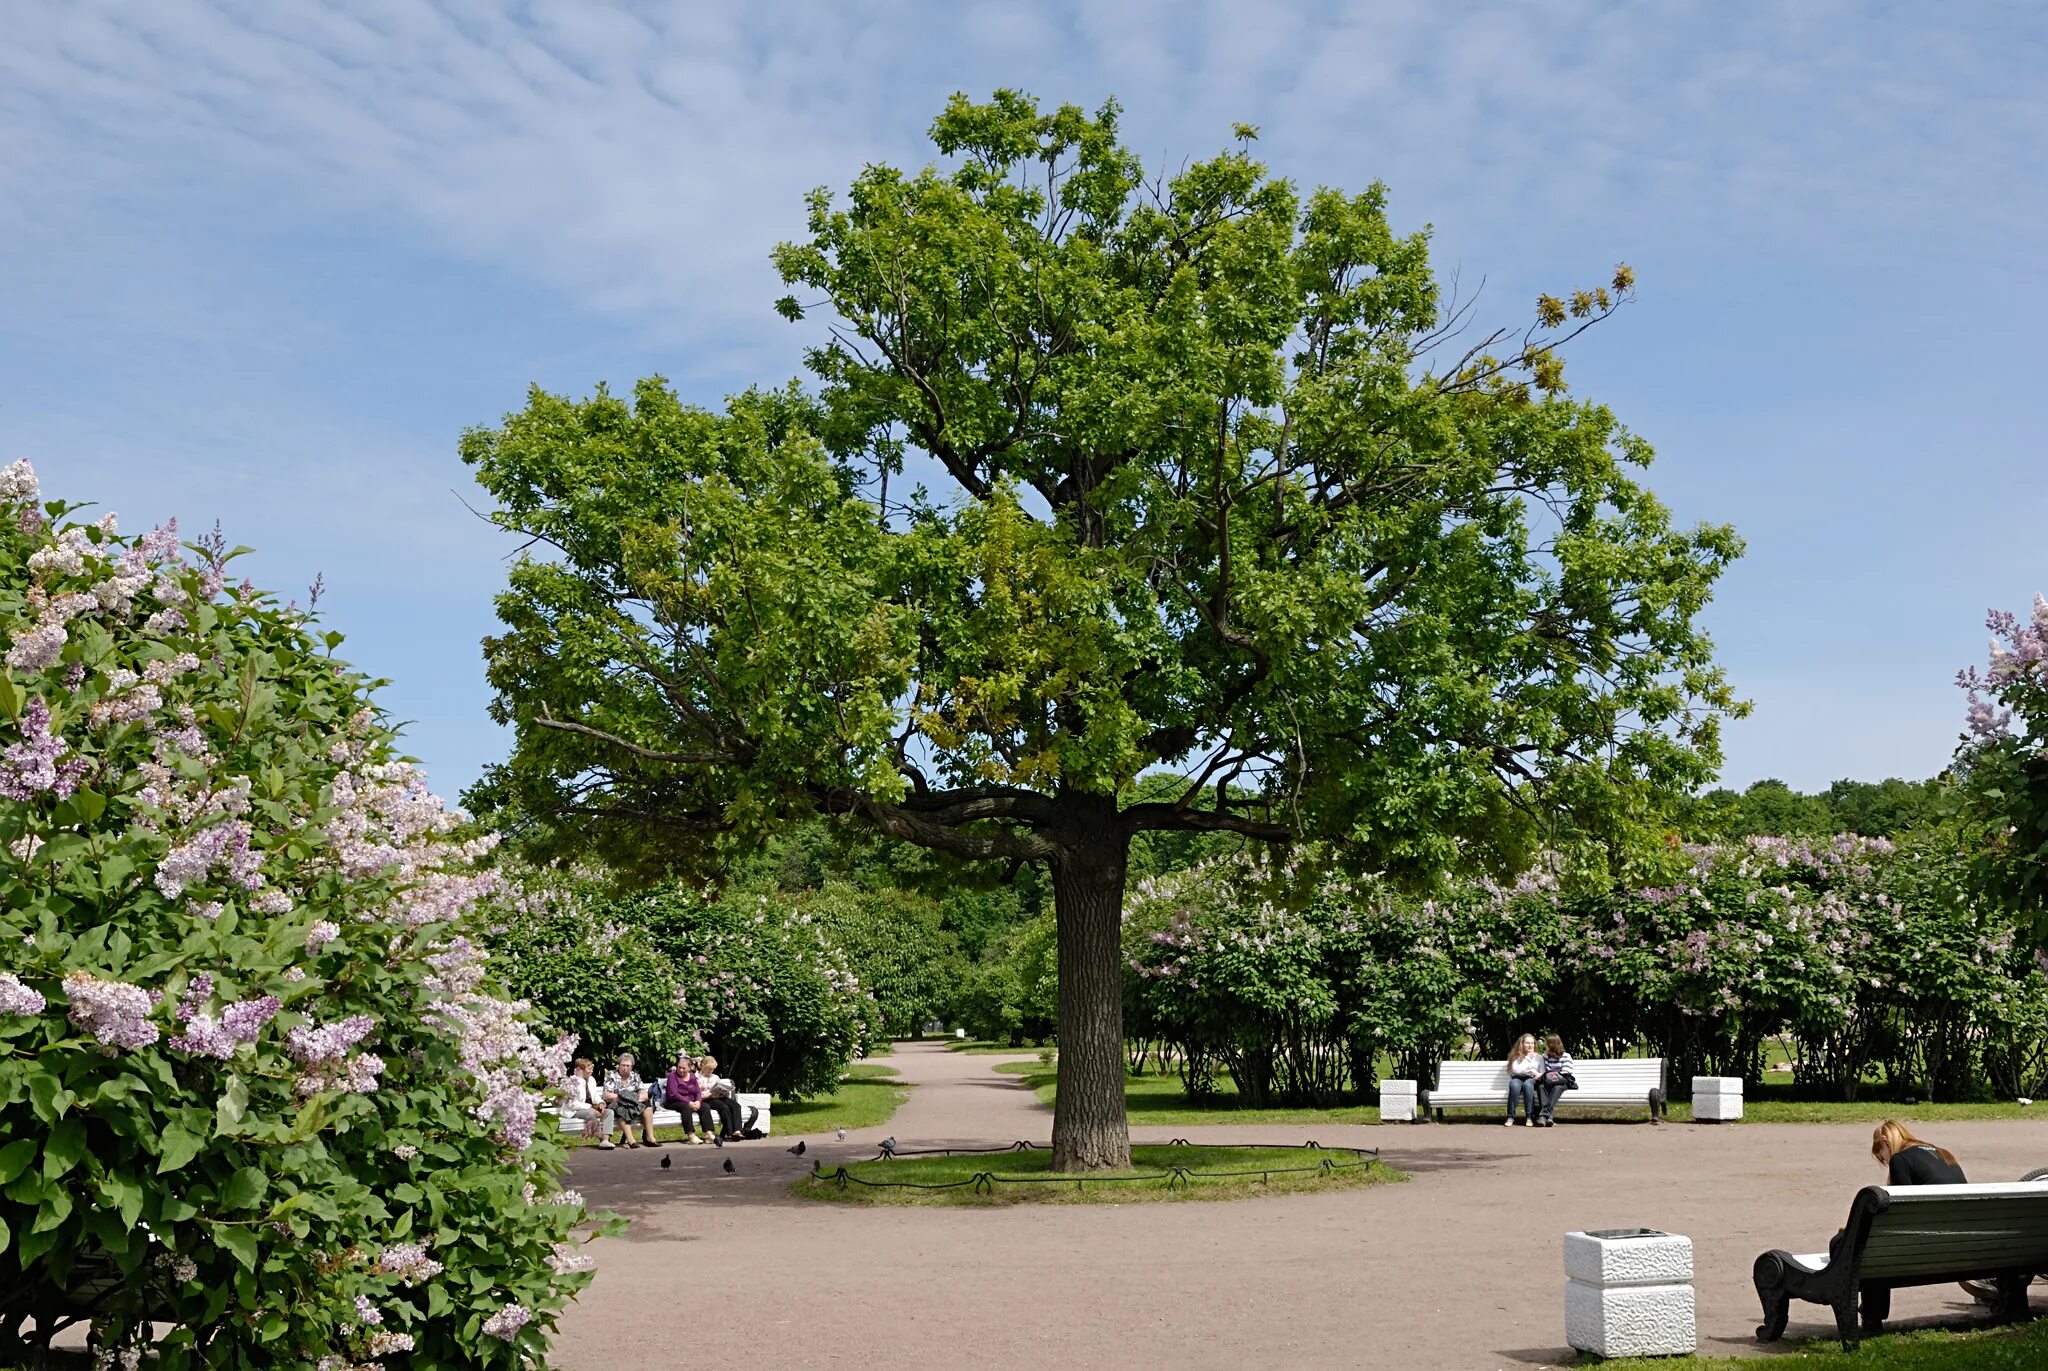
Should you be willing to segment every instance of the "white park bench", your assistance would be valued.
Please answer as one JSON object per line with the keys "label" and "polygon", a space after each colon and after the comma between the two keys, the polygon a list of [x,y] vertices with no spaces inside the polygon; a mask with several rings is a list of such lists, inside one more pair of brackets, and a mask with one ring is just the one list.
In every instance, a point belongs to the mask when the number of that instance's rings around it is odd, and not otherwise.
{"label": "white park bench", "polygon": [[[739,1116],[742,1129],[757,1129],[765,1135],[772,1134],[772,1112],[771,1097],[765,1093],[736,1093],[734,1097],[739,1106]],[[653,1123],[656,1128],[682,1126],[681,1112],[664,1107],[653,1110]],[[554,1112],[559,1127],[566,1129],[573,1123],[567,1109],[558,1107]]]}
{"label": "white park bench", "polygon": [[[1646,1107],[1653,1122],[1665,1112],[1665,1064],[1662,1058],[1576,1059],[1571,1071],[1580,1088],[1563,1092],[1557,1099],[1557,1108],[1620,1107]],[[1425,1094],[1424,1104],[1431,1116],[1440,1118],[1445,1108],[1489,1108],[1505,1114],[1509,1075],[1506,1061],[1444,1061],[1438,1065],[1436,1086]]]}
{"label": "white park bench", "polygon": [[1830,1305],[1845,1351],[1858,1342],[1858,1300],[1861,1296],[1861,1333],[1881,1333],[1893,1288],[1971,1280],[1990,1281],[1998,1287],[1995,1315],[2005,1321],[2026,1315],[2028,1283],[2037,1272],[2048,1271],[2048,1184],[2017,1182],[1987,1184],[1865,1187],[1855,1196],[1847,1223],[1827,1252],[1799,1255],[1775,1249],[1757,1258],[1752,1274],[1765,1316],[1756,1338],[1765,1343],[1784,1335],[1791,1299]]}

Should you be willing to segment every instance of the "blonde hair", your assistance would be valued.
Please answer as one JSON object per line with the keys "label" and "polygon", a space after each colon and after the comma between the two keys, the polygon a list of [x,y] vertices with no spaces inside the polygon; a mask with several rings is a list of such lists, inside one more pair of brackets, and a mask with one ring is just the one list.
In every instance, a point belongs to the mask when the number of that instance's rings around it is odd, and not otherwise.
{"label": "blonde hair", "polygon": [[1883,1164],[1911,1147],[1929,1147],[1948,1165],[1958,1165],[1957,1158],[1946,1149],[1916,1138],[1901,1122],[1888,1119],[1878,1124],[1874,1130],[1871,1148],[1873,1158]]}
{"label": "blonde hair", "polygon": [[[1509,1060],[1518,1060],[1527,1055],[1537,1054],[1538,1048],[1534,1035],[1529,1033],[1523,1033],[1515,1040],[1510,1049]],[[1529,1052],[1523,1053],[1522,1047],[1524,1043],[1529,1044]]]}
{"label": "blonde hair", "polygon": [[718,1062],[716,1058],[708,1055],[698,1057],[696,1062],[698,1069],[702,1071],[716,1068]]}

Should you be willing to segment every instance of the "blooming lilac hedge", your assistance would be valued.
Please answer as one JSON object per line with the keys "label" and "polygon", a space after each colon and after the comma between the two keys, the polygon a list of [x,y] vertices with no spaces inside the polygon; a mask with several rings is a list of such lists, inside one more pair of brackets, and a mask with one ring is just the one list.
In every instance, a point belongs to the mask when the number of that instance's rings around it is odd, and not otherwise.
{"label": "blooming lilac hedge", "polygon": [[216,536],[182,548],[174,524],[125,540],[112,519],[66,523],[66,506],[40,504],[35,472],[19,462],[0,474],[0,1010],[0,1353],[14,1353],[83,1318],[104,1364],[135,1365],[149,1320],[171,1330],[156,1343],[163,1367],[511,1367],[542,1361],[554,1315],[586,1280],[581,1199],[561,1187],[559,1145],[533,1135],[543,1084],[559,1075],[572,1044],[539,1041],[523,1006],[493,992],[473,908],[494,882],[477,864],[491,842],[468,834],[397,753],[365,681],[332,656],[339,634],[316,635],[308,617],[228,578],[229,552]]}
{"label": "blooming lilac hedge", "polygon": [[1607,893],[1567,894],[1539,876],[1508,887],[1474,881],[1430,901],[1402,897],[1376,883],[1302,869],[1289,873],[1218,862],[1141,886],[1126,909],[1130,1031],[1199,1094],[1226,1071],[1247,1103],[1323,1102],[1368,1096],[1383,1058],[1404,1078],[1428,1079],[1439,1059],[1502,1055],[1514,1034],[1558,1030],[1581,1056],[1645,1047],[1669,1060],[1674,1085],[1698,1072],[1759,1078],[1768,1042],[1790,1047],[1800,1088],[1818,1097],[1855,1098],[1873,1071],[1895,1096],[1945,1098],[2034,1093],[2048,1068],[2048,980],[2004,907],[1969,894],[1964,855],[1933,841],[1898,850],[1890,842],[1847,837],[1817,842],[1767,838],[1674,852],[1670,876],[1653,885]]}

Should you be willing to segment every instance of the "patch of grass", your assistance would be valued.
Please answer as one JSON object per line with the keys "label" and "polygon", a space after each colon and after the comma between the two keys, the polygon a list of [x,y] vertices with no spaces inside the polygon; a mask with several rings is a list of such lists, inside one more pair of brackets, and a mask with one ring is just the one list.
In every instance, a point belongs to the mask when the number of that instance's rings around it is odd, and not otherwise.
{"label": "patch of grass", "polygon": [[[848,1176],[871,1182],[911,1182],[922,1185],[952,1185],[958,1188],[937,1191],[870,1187],[851,1182],[842,1190],[829,1173],[805,1177],[794,1184],[792,1192],[807,1198],[855,1204],[996,1206],[1022,1203],[1107,1204],[1225,1200],[1303,1191],[1358,1188],[1407,1178],[1393,1168],[1346,1151],[1289,1147],[1214,1147],[1134,1145],[1132,1171],[1105,1174],[1139,1177],[1126,1182],[1076,1185],[1057,1177],[1047,1150],[867,1161],[847,1166]],[[996,1184],[981,1194],[969,1183],[978,1173],[1036,1179]],[[1164,1177],[1177,1167],[1187,1168],[1190,1183],[1170,1186]],[[1337,1167],[1327,1174],[1319,1169],[1326,1159]]]}
{"label": "patch of grass", "polygon": [[775,1112],[776,1135],[830,1132],[841,1127],[852,1129],[876,1126],[887,1122],[908,1096],[910,1085],[898,1080],[895,1068],[870,1062],[851,1065],[836,1092],[798,1102],[778,1103]]}
{"label": "patch of grass", "polygon": [[[1218,1093],[1209,1101],[1189,1101],[1177,1075],[1126,1076],[1126,1107],[1131,1124],[1167,1127],[1236,1124],[1270,1124],[1293,1125],[1378,1123],[1376,1107],[1354,1105],[1325,1108],[1244,1108],[1228,1076],[1217,1077]],[[1884,1101],[1831,1102],[1790,1099],[1786,1089],[1768,1084],[1745,1100],[1745,1122],[1792,1123],[1874,1123],[1889,1118],[1935,1126],[1945,1122],[2048,1117],[2048,1104],[2025,1107],[2013,1102],[1957,1103],[1913,1105]],[[1023,1076],[1044,1103],[1052,1106],[1056,1094],[1054,1069],[1034,1062],[996,1063],[993,1071]],[[1618,1108],[1611,1110],[1566,1109],[1559,1114],[1562,1121],[1644,1121],[1645,1109]],[[1484,1109],[1458,1109],[1448,1115],[1452,1121],[1490,1118]],[[1690,1104],[1673,1103],[1668,1114],[1671,1122],[1690,1122]]]}
{"label": "patch of grass", "polygon": [[1033,1043],[1018,1045],[980,1040],[952,1040],[947,1045],[950,1050],[968,1054],[1009,1055],[1035,1055],[1044,1049],[1044,1045]]}
{"label": "patch of grass", "polygon": [[2031,1371],[2048,1363],[2048,1318],[2018,1328],[1977,1331],[1922,1330],[1866,1340],[1855,1353],[1844,1353],[1833,1339],[1815,1341],[1800,1349],[1761,1359],[1754,1357],[1600,1359],[1587,1354],[1576,1364],[1622,1371],[1682,1371],[1686,1368],[1790,1368],[1794,1371]]}
{"label": "patch of grass", "polygon": [[[1233,1085],[1226,1076],[1218,1079],[1219,1093],[1212,1101],[1189,1101],[1177,1075],[1148,1074],[1136,1077],[1126,1076],[1126,1110],[1132,1125],[1173,1127],[1215,1124],[1244,1124],[1297,1125],[1377,1123],[1377,1108],[1355,1105],[1330,1108],[1244,1108]],[[1004,1074],[1021,1075],[1046,1105],[1053,1105],[1056,1093],[1056,1069],[1033,1062],[998,1063],[993,1069]]]}

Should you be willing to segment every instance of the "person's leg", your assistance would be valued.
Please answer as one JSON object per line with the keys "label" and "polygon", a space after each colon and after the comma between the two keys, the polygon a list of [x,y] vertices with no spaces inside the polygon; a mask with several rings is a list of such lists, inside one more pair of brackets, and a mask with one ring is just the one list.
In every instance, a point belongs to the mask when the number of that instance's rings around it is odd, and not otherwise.
{"label": "person's leg", "polygon": [[718,1102],[723,1134],[728,1140],[737,1137],[739,1130],[739,1119],[737,1101],[730,1098],[721,1097]]}

